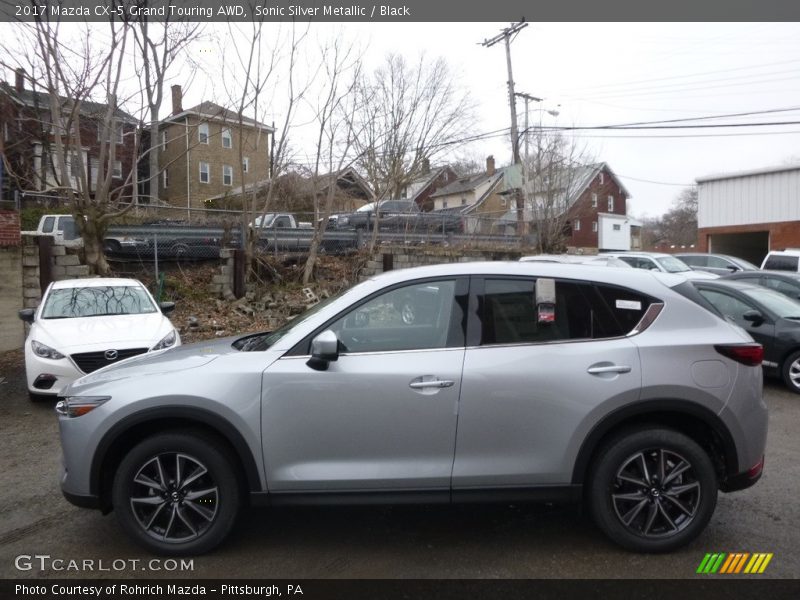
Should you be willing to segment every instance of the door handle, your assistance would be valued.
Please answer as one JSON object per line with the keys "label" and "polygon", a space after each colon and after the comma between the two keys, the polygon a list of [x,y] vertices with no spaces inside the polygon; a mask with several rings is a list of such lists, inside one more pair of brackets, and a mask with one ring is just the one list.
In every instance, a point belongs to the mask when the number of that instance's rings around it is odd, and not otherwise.
{"label": "door handle", "polygon": [[620,365],[611,365],[609,366],[601,366],[591,367],[587,369],[587,372],[591,374],[620,373],[627,373],[632,370],[630,366]]}
{"label": "door handle", "polygon": [[434,379],[435,380],[423,381],[413,381],[409,383],[409,387],[413,389],[440,388],[445,388],[452,387],[455,382],[450,380],[446,380]]}

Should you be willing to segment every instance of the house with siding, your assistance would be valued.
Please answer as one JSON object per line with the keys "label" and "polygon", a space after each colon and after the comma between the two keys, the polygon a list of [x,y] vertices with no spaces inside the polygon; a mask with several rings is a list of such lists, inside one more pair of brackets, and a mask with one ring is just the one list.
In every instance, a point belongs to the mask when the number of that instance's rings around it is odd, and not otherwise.
{"label": "house with siding", "polygon": [[172,88],[172,114],[161,122],[159,129],[159,159],[158,187],[160,199],[176,206],[191,208],[203,208],[206,200],[225,196],[237,188],[241,191],[269,181],[271,164],[271,145],[274,128],[209,101],[185,110],[182,105],[182,87],[175,84]]}
{"label": "house with siding", "polygon": [[[89,193],[93,194],[97,185],[101,159],[103,173],[111,172],[110,198],[123,201],[133,199],[138,120],[118,107],[110,109],[108,104],[82,99],[78,101],[59,96],[57,100],[61,114],[61,122],[56,123],[51,114],[51,98],[49,93],[37,90],[35,84],[22,69],[16,69],[14,86],[0,81],[0,147],[2,151],[2,197],[6,199],[25,199],[48,198],[57,201],[62,198],[64,188],[83,189],[84,183],[89,186]],[[59,136],[67,149],[65,160],[68,173],[62,174],[55,153],[55,144]],[[113,118],[109,128],[107,118],[110,110]]]}

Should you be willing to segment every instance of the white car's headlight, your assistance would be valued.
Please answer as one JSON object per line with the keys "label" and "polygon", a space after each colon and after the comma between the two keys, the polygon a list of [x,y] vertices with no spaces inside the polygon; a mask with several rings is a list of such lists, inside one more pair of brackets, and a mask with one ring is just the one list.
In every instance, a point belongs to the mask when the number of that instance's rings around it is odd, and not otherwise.
{"label": "white car's headlight", "polygon": [[176,331],[173,329],[172,331],[159,341],[156,345],[151,348],[151,351],[154,351],[168,348],[172,346],[176,343],[177,338]]}
{"label": "white car's headlight", "polygon": [[70,396],[57,402],[55,409],[58,414],[64,416],[72,418],[82,416],[98,407],[110,399],[110,396]]}
{"label": "white car's headlight", "polygon": [[32,349],[35,354],[40,357],[55,360],[59,360],[65,358],[65,356],[54,349],[48,346],[38,342],[32,339],[31,343]]}

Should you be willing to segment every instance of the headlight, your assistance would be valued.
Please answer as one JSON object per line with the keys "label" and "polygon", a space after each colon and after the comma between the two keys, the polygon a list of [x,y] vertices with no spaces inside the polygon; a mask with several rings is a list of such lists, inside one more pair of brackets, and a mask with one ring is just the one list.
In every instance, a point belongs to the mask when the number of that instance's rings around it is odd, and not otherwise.
{"label": "headlight", "polygon": [[174,328],[172,331],[159,341],[156,345],[151,348],[151,351],[154,351],[169,348],[175,344],[177,337]]}
{"label": "headlight", "polygon": [[101,396],[97,397],[91,396],[69,396],[57,403],[55,407],[56,412],[60,415],[72,418],[82,416],[90,412],[110,399],[108,396]]}
{"label": "headlight", "polygon": [[32,340],[31,344],[33,352],[38,356],[44,358],[55,360],[63,359],[65,356],[54,349],[49,347],[34,340]]}

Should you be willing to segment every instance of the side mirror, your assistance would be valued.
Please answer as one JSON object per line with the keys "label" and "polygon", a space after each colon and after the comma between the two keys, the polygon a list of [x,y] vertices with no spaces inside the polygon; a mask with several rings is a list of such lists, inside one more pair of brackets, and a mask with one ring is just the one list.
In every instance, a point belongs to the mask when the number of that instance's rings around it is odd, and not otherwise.
{"label": "side mirror", "polygon": [[737,267],[733,265],[726,265],[728,266],[724,267],[732,273],[735,273],[741,270]]}
{"label": "side mirror", "polygon": [[758,310],[752,309],[745,312],[742,316],[743,320],[744,320],[753,324],[753,326],[758,326],[762,324],[765,320],[762,314]]}
{"label": "side mirror", "polygon": [[34,321],[35,309],[29,308],[19,310],[18,315],[21,320],[27,323],[32,324]]}
{"label": "side mirror", "polygon": [[173,302],[161,302],[160,304],[159,302],[159,307],[162,313],[166,315],[167,314],[171,312],[175,309],[175,303]]}
{"label": "side mirror", "polygon": [[311,343],[311,357],[306,364],[311,368],[315,370],[322,371],[327,370],[330,362],[337,361],[339,356],[339,341],[337,336],[332,330],[326,330],[313,339]]}

